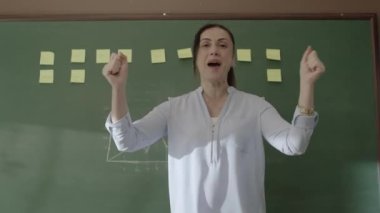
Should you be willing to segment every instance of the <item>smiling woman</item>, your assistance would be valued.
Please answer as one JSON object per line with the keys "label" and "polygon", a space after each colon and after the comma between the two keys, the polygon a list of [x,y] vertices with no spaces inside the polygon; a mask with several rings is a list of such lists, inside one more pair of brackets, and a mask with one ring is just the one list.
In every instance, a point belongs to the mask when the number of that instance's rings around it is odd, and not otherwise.
{"label": "smiling woman", "polygon": [[120,151],[131,152],[141,149],[154,143],[163,137],[168,137],[168,154],[170,206],[172,213],[205,213],[214,212],[263,213],[267,210],[265,206],[264,183],[265,161],[264,157],[263,136],[274,148],[287,155],[299,155],[305,152],[318,119],[318,114],[313,110],[314,98],[314,84],[325,69],[316,52],[308,46],[300,62],[300,94],[298,104],[291,124],[284,120],[270,103],[257,96],[236,89],[233,68],[235,63],[234,38],[231,32],[223,26],[214,24],[204,26],[195,34],[194,45],[194,71],[200,75],[200,87],[193,91],[178,97],[172,98],[156,107],[140,120],[132,122],[127,106],[125,91],[128,70],[126,58],[120,54],[112,54],[111,60],[103,69],[103,74],[112,86],[112,110],[105,124]]}

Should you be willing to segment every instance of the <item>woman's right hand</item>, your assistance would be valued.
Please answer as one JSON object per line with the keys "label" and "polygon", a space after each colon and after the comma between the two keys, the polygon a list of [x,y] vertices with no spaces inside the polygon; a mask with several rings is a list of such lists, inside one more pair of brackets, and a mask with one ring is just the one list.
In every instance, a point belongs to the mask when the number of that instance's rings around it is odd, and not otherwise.
{"label": "woman's right hand", "polygon": [[103,67],[103,71],[102,72],[104,76],[110,84],[112,88],[116,89],[119,88],[124,88],[127,80],[128,70],[128,61],[126,56],[121,53],[115,54],[117,53],[112,53],[110,59],[109,63],[108,63]]}

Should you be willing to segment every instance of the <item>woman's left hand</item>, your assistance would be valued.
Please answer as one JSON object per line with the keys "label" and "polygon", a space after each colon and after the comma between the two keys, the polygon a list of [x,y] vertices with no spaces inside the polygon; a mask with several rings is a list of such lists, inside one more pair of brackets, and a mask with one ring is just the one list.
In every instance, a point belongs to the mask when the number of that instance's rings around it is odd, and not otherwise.
{"label": "woman's left hand", "polygon": [[325,67],[323,63],[319,58],[317,52],[314,50],[309,46],[308,46],[304,53],[300,63],[300,76],[301,84],[311,85],[315,85],[314,84],[319,77],[325,72]]}

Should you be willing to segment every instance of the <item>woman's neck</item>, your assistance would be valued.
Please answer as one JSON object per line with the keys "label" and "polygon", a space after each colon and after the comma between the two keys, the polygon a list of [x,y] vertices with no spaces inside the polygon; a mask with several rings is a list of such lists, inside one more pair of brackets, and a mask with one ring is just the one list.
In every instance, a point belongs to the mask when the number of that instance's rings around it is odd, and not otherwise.
{"label": "woman's neck", "polygon": [[228,96],[228,87],[227,83],[223,84],[202,83],[202,90],[203,88],[202,95],[208,110],[210,117],[217,117],[219,116],[226,101]]}
{"label": "woman's neck", "polygon": [[211,100],[217,100],[225,98],[228,94],[228,86],[227,82],[203,82],[202,81],[201,86],[203,90],[202,95],[203,93],[204,98]]}

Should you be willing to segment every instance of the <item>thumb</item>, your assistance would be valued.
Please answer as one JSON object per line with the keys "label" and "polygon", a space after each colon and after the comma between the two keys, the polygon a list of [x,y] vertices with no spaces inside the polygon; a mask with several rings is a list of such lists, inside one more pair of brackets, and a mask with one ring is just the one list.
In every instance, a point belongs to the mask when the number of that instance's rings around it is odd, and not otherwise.
{"label": "thumb", "polygon": [[126,70],[128,66],[128,60],[127,56],[122,53],[120,53],[118,54],[119,58],[119,59],[121,63],[121,69],[122,69]]}
{"label": "thumb", "polygon": [[304,63],[306,62],[309,55],[313,50],[311,47],[312,46],[308,46],[303,54],[301,61]]}

